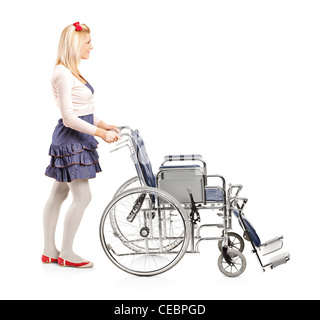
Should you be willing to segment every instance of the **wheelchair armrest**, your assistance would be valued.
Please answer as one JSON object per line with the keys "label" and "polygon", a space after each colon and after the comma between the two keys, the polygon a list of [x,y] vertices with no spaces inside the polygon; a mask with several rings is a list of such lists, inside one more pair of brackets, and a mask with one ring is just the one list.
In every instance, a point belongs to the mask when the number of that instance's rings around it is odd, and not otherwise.
{"label": "wheelchair armrest", "polygon": [[218,174],[208,174],[210,175],[206,175],[206,186],[204,187],[209,188],[210,188],[207,183],[210,178],[213,178],[221,180],[222,184],[222,188],[224,189],[224,193],[226,193],[226,182],[224,177]]}

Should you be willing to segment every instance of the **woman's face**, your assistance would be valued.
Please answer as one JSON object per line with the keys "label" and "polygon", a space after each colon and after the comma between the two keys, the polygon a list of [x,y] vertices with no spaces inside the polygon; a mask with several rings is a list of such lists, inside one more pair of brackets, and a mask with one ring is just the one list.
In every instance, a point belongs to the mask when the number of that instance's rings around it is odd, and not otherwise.
{"label": "woman's face", "polygon": [[86,33],[83,42],[82,50],[81,55],[81,59],[88,59],[90,54],[90,50],[94,49],[93,48],[92,43],[91,45],[91,40],[90,33]]}

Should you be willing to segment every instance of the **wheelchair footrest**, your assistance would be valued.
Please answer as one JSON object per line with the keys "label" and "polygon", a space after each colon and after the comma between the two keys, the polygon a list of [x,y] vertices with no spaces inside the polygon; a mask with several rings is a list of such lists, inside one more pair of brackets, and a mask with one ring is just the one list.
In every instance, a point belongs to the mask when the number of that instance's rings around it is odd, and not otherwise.
{"label": "wheelchair footrest", "polygon": [[285,252],[285,253],[280,254],[270,259],[269,263],[271,266],[271,268],[274,268],[283,264],[290,260],[290,254],[289,252]]}
{"label": "wheelchair footrest", "polygon": [[266,243],[261,245],[260,248],[262,251],[262,255],[264,256],[276,251],[282,249],[283,245],[283,240],[282,242],[283,237],[281,236],[282,237],[277,237],[267,241]]}

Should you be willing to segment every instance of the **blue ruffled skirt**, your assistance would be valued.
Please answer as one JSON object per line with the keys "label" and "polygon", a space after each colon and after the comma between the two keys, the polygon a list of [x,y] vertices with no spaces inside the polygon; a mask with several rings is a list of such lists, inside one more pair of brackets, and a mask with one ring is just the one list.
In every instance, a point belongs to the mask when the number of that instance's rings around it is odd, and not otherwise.
{"label": "blue ruffled skirt", "polygon": [[[60,182],[70,182],[77,179],[90,179],[96,177],[96,173],[101,172],[101,168],[99,164],[99,156],[96,149],[97,149],[98,141],[92,136],[75,130],[68,127],[64,126],[62,119],[59,119],[58,123],[53,133],[52,142],[49,150],[49,154],[51,157],[50,165],[46,169],[45,174],[50,177],[55,179]],[[93,114],[89,114],[78,118],[93,124]]]}

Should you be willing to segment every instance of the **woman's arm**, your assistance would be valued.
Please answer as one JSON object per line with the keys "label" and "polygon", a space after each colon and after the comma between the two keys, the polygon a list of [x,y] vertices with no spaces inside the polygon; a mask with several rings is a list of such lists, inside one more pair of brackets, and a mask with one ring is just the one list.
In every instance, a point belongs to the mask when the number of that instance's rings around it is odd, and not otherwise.
{"label": "woman's arm", "polygon": [[93,136],[97,136],[101,138],[105,141],[110,143],[116,141],[121,138],[113,131],[108,131],[104,128],[98,127],[96,123],[101,121],[100,119],[94,116],[94,125],[91,124],[81,119],[73,114],[73,109],[71,95],[72,97],[72,89],[73,79],[72,75],[67,72],[60,71],[54,79],[54,84],[57,91],[58,100],[58,104],[59,104],[63,122],[64,125],[73,129]]}
{"label": "woman's arm", "polygon": [[108,131],[111,130],[113,130],[117,132],[118,133],[120,133],[120,129],[117,126],[113,125],[109,125],[105,123],[101,120],[100,119],[97,125],[99,129],[100,128]]}
{"label": "woman's arm", "polygon": [[114,125],[109,125],[105,123],[95,114],[94,115],[94,125],[98,127],[99,128],[103,129],[107,131],[112,130],[117,131],[115,132],[120,133],[120,129],[116,126]]}
{"label": "woman's arm", "polygon": [[54,85],[57,91],[58,103],[60,107],[60,111],[62,116],[63,123],[65,126],[84,133],[94,136],[97,130],[97,127],[81,119],[73,114],[72,98],[72,89],[73,79],[71,73],[62,71],[60,71],[54,79]]}

